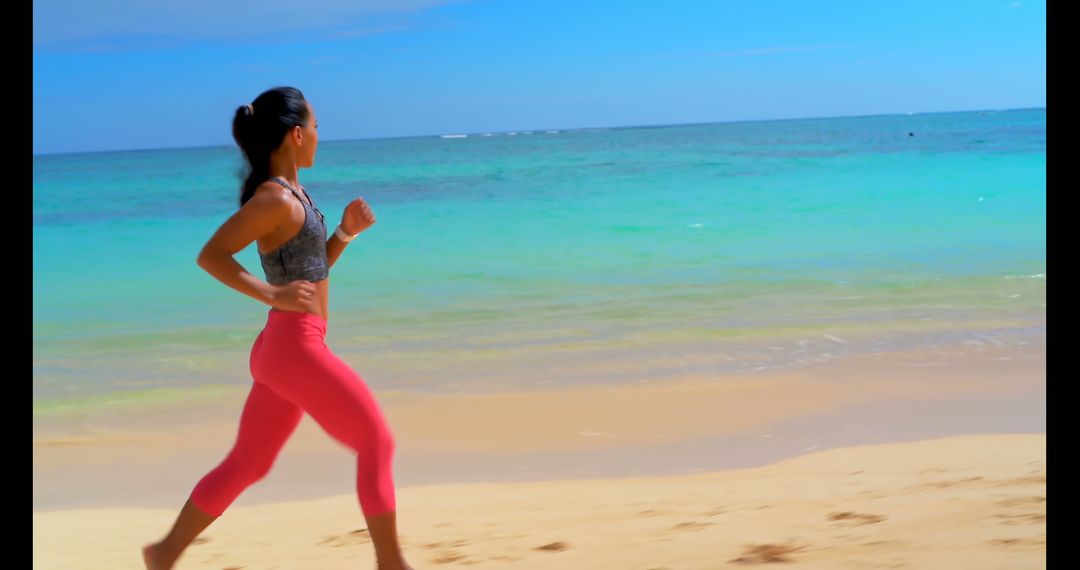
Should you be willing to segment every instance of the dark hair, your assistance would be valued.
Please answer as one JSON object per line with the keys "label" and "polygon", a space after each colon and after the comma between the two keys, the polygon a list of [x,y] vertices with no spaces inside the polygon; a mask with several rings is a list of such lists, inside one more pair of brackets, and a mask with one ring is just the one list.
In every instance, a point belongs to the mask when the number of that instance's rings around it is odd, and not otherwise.
{"label": "dark hair", "polygon": [[242,105],[236,111],[232,129],[233,137],[245,156],[248,164],[242,174],[243,183],[240,195],[240,205],[243,206],[254,194],[257,187],[269,178],[270,160],[271,152],[281,145],[286,135],[293,127],[305,125],[309,117],[308,107],[304,96],[298,89],[291,87],[276,87],[263,92],[249,105]]}

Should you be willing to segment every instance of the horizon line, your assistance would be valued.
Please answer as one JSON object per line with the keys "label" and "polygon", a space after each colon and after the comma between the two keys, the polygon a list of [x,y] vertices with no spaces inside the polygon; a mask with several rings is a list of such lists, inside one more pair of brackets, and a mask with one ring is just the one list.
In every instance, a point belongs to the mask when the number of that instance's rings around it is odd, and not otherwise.
{"label": "horizon line", "polygon": [[[1046,109],[1044,106],[1001,109],[972,109],[945,111],[886,113],[863,115],[849,115],[738,120],[732,121],[712,121],[681,123],[650,124],[607,126],[592,126],[557,128],[552,127],[498,131],[486,131],[413,135],[350,138],[319,141],[328,143],[389,140],[438,137],[448,134],[474,134],[510,132],[520,133],[525,131],[540,132],[548,130],[558,130],[562,132],[595,129],[630,129],[687,126],[718,124],[731,124],[845,118],[860,118],[905,115],[922,115],[990,111],[1016,111]],[[235,143],[224,143],[220,144],[205,144],[194,146],[172,147],[155,147],[132,149],[121,149],[33,153],[34,158],[52,156],[101,154],[110,153],[126,153],[156,151],[212,149],[222,147],[231,147]]]}

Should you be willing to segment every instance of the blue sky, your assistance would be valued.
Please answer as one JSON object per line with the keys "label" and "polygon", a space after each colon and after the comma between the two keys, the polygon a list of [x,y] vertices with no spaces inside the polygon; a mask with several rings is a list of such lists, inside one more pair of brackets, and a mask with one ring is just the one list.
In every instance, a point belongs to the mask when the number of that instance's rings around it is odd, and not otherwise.
{"label": "blue sky", "polygon": [[579,0],[272,0],[231,2],[220,0],[114,0],[108,3],[71,0],[34,0],[34,153],[231,145],[230,126],[234,110],[267,88],[283,84],[299,87],[318,111],[321,140],[328,140],[496,131],[667,124],[989,109],[1045,107],[1045,2],[1000,0],[907,1],[903,2],[772,0],[637,1]]}

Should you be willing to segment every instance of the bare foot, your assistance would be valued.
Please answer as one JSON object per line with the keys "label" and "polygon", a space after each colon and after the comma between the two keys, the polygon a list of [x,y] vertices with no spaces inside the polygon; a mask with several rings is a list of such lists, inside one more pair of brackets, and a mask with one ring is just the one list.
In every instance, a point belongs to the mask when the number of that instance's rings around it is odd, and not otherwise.
{"label": "bare foot", "polygon": [[159,544],[155,543],[143,547],[142,553],[145,566],[147,570],[171,570],[174,564],[176,559],[163,551]]}
{"label": "bare foot", "polygon": [[376,565],[376,570],[413,570],[415,569],[408,564],[403,562],[396,564],[381,564],[377,562]]}

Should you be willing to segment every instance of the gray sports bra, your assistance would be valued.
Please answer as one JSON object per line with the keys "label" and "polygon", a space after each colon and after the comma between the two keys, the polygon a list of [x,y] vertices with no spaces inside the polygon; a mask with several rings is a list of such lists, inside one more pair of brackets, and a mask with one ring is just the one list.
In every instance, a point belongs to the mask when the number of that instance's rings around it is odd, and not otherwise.
{"label": "gray sports bra", "polygon": [[297,191],[282,179],[275,177],[269,179],[289,189],[305,208],[305,220],[298,233],[278,248],[265,254],[260,252],[260,260],[265,273],[267,282],[273,285],[283,285],[296,280],[319,281],[328,277],[328,262],[326,254],[326,228],[323,215],[317,208],[301,187],[306,200],[302,199]]}

